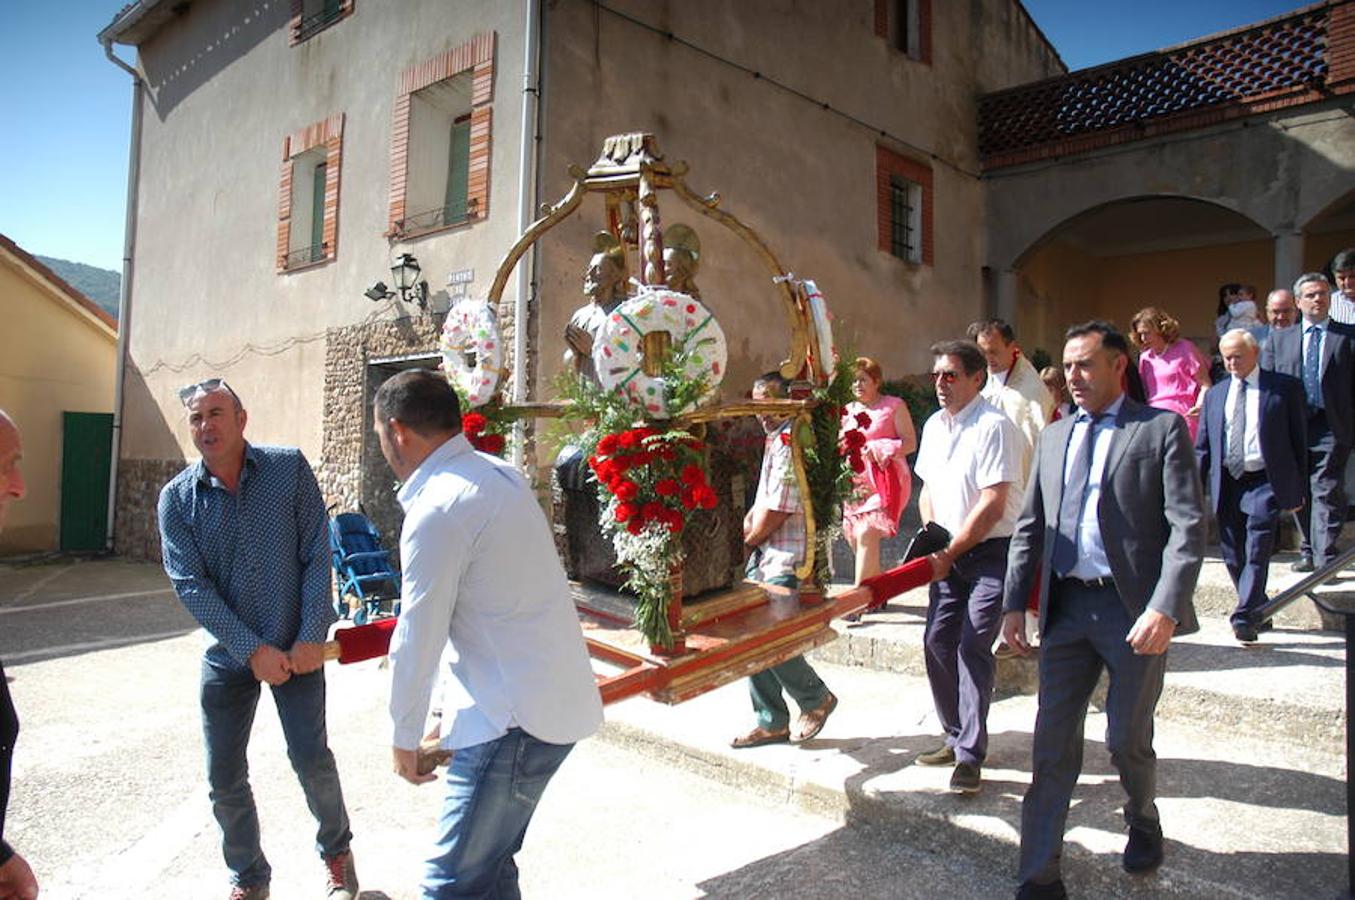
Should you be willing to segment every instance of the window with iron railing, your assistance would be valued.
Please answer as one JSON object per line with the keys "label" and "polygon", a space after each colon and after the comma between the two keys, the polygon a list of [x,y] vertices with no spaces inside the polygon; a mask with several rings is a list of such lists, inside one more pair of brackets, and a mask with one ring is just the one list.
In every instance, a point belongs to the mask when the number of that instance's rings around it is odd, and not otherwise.
{"label": "window with iron railing", "polygon": [[921,262],[921,229],[920,225],[921,203],[921,186],[897,175],[891,175],[890,180],[890,252],[895,256],[913,263]]}
{"label": "window with iron railing", "polygon": [[291,26],[291,40],[293,44],[303,42],[351,13],[353,8],[353,0],[292,0],[293,16]]}
{"label": "window with iron railing", "polygon": [[477,210],[468,193],[471,135],[470,95],[471,79],[469,73],[461,73],[428,86],[411,94],[406,209],[414,211],[396,223],[395,232],[407,236],[467,222]]}

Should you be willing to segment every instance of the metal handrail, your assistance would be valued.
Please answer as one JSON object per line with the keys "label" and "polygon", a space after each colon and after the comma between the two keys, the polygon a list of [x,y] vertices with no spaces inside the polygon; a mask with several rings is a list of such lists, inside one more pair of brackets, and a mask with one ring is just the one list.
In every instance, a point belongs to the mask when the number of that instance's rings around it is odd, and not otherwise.
{"label": "metal handrail", "polygon": [[1263,622],[1304,596],[1309,596],[1321,605],[1317,597],[1311,595],[1311,591],[1331,580],[1342,570],[1355,561],[1355,545],[1341,553],[1326,564],[1268,600],[1254,616],[1257,623]]}

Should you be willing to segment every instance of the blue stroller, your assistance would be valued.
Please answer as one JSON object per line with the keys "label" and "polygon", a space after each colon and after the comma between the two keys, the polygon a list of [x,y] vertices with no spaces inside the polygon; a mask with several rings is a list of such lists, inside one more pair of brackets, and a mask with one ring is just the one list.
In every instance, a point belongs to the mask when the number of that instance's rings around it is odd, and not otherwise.
{"label": "blue stroller", "polygon": [[338,598],[335,603],[336,613],[343,618],[351,617],[355,623],[360,625],[382,615],[398,615],[401,592],[400,574],[391,561],[390,553],[381,547],[379,533],[366,516],[360,513],[344,513],[329,519],[329,531],[333,566],[338,587]]}

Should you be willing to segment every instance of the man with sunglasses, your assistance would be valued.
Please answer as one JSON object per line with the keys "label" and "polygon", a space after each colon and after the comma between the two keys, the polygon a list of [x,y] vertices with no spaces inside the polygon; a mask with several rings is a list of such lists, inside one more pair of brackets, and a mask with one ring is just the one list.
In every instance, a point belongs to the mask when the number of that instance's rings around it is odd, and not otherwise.
{"label": "man with sunglasses", "polygon": [[249,783],[246,753],[262,681],[270,685],[287,744],[289,758],[319,826],[315,842],[325,865],[329,900],[354,900],[359,892],[350,846],[351,834],[334,757],[327,744],[322,644],[336,618],[332,605],[326,510],[316,479],[302,452],[293,448],[254,446],[243,438],[247,415],[238,395],[220,378],[186,386],[180,393],[194,444],[203,457],[186,468],[161,490],[158,509],[164,566],[181,601],[212,639],[202,663],[200,693],[211,802],[223,835],[223,856],[232,876],[231,900],[261,900],[268,897],[271,868],[261,848],[259,820]]}
{"label": "man with sunglasses", "polygon": [[1001,623],[1002,590],[1009,541],[1019,510],[1030,445],[1012,421],[979,393],[984,385],[985,356],[973,341],[957,340],[933,344],[933,376],[940,409],[924,425],[915,471],[924,484],[918,503],[923,523],[936,522],[953,535],[948,546],[930,556],[933,574],[924,640],[926,670],[945,739],[941,746],[916,758],[920,765],[953,766],[950,790],[968,794],[979,792],[988,739],[986,721],[995,679],[994,641]]}

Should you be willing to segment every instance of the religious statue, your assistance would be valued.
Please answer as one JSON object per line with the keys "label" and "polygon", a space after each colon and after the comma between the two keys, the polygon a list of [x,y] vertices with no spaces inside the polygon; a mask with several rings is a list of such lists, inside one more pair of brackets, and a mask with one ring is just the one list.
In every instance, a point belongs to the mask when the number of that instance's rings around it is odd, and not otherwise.
{"label": "religious statue", "polygon": [[628,297],[627,288],[629,274],[624,248],[611,233],[604,231],[597,234],[593,243],[594,252],[584,272],[583,293],[592,299],[590,303],[574,312],[565,328],[566,365],[571,365],[577,374],[596,383],[597,375],[592,357],[593,346],[598,333],[609,314]]}
{"label": "religious statue", "polygon": [[684,224],[678,223],[667,229],[664,235],[664,264],[667,286],[671,290],[686,294],[696,299],[701,299],[700,291],[694,280],[699,268],[701,245],[699,237],[693,229]]}

